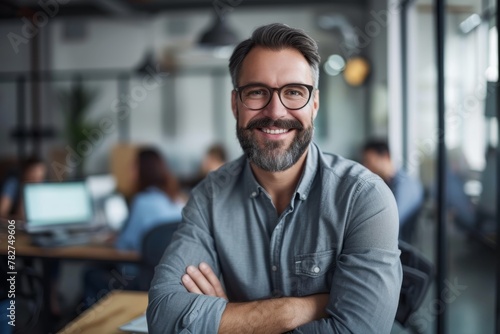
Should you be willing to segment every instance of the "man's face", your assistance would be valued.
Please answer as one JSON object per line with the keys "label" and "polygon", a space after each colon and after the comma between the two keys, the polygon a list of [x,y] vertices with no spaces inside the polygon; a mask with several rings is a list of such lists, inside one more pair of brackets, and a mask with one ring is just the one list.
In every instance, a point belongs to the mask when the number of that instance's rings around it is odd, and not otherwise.
{"label": "man's face", "polygon": [[43,182],[45,179],[46,172],[46,168],[44,164],[43,163],[39,163],[32,166],[27,170],[26,171],[24,175],[24,181],[27,182],[35,182],[33,183]]}
{"label": "man's face", "polygon": [[[249,110],[241,101],[236,91],[232,93],[232,109],[237,121],[237,135],[243,150],[252,163],[264,170],[274,172],[286,170],[296,163],[306,150],[312,139],[313,131],[313,121],[316,116],[319,105],[319,96],[318,91],[314,90],[310,99],[306,106],[298,110],[289,110],[281,103],[277,92],[273,92],[272,99],[264,109],[258,110]],[[251,50],[242,63],[238,85],[261,84],[277,88],[292,83],[299,83],[313,86],[313,81],[311,69],[305,58],[299,51],[290,48],[277,51],[256,47]]]}
{"label": "man's face", "polygon": [[384,175],[384,171],[386,163],[386,157],[378,154],[375,151],[371,150],[367,150],[363,152],[363,160],[362,162],[364,166],[374,173],[380,175]]}

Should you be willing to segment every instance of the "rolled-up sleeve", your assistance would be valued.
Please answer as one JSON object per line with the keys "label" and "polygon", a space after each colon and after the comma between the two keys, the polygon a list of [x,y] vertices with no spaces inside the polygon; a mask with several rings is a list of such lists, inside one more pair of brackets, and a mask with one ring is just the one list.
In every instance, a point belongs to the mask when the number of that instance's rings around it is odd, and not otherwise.
{"label": "rolled-up sleeve", "polygon": [[390,190],[380,179],[376,178],[358,184],[349,208],[348,224],[345,231],[345,238],[341,253],[338,258],[330,292],[330,300],[326,310],[331,317],[309,323],[295,330],[294,333],[372,333],[377,334],[390,333],[394,320],[398,304],[402,278],[402,271],[398,246],[398,213],[394,198]]}
{"label": "rolled-up sleeve", "polygon": [[227,302],[221,298],[189,293],[180,281],[188,265],[197,265],[202,261],[208,263],[217,275],[220,276],[220,269],[207,217],[209,208],[202,192],[197,194],[193,195],[183,211],[183,221],[173,237],[172,241],[165,252],[159,264],[156,268],[149,293],[149,303],[147,311],[148,329],[150,333],[217,333],[221,317]]}

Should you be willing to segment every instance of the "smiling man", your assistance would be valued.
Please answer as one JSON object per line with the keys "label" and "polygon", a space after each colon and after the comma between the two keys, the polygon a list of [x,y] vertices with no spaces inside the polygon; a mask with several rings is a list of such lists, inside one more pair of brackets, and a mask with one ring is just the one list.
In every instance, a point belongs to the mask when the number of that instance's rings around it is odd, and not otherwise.
{"label": "smiling man", "polygon": [[149,294],[148,321],[149,333],[281,333],[289,331],[299,333],[390,333],[397,307],[402,277],[398,246],[398,214],[392,193],[381,179],[358,164],[335,155],[322,153],[312,141],[314,120],[319,109],[319,56],[316,43],[302,31],[282,24],[272,24],[256,29],[251,38],[240,43],[234,50],[229,66],[234,88],[231,101],[239,141],[245,155],[212,173],[195,189],[183,212],[183,221],[156,270]]}

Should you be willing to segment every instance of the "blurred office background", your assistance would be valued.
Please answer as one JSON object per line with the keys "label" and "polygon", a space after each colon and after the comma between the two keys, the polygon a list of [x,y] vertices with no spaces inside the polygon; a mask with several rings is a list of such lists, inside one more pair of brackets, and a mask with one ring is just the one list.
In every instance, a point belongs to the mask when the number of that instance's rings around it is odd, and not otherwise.
{"label": "blurred office background", "polygon": [[[50,179],[59,181],[99,174],[113,174],[122,179],[126,161],[121,156],[132,146],[153,144],[165,155],[174,173],[181,178],[195,174],[206,148],[213,143],[223,143],[232,159],[242,154],[235,133],[235,122],[230,107],[231,85],[227,65],[233,43],[248,37],[255,27],[272,22],[281,22],[307,31],[319,44],[322,59],[320,80],[321,104],[316,124],[315,140],[324,151],[333,152],[360,161],[362,143],[371,138],[388,138],[395,163],[421,181],[425,188],[426,200],[411,240],[433,263],[436,257],[436,176],[438,132],[437,127],[438,104],[435,13],[433,1],[359,0],[349,1],[241,0],[69,1],[1,0],[0,8],[0,172],[5,173],[13,162],[35,153],[42,157],[49,168]],[[467,220],[452,206],[447,213],[448,267],[447,279],[467,288],[455,291],[454,299],[446,305],[447,333],[493,333],[495,325],[495,307],[496,187],[495,150],[498,145],[498,127],[495,85],[498,79],[497,6],[494,0],[449,0],[446,5],[445,74],[446,138],[448,170],[453,179],[449,184],[458,185],[450,194],[462,193],[472,206],[472,221]],[[410,329],[395,325],[392,333],[436,333],[435,321],[441,309],[431,288]],[[204,36],[215,23],[221,24],[224,29],[219,36]],[[71,284],[62,277],[60,292],[71,294]],[[72,112],[82,116],[71,119]]]}

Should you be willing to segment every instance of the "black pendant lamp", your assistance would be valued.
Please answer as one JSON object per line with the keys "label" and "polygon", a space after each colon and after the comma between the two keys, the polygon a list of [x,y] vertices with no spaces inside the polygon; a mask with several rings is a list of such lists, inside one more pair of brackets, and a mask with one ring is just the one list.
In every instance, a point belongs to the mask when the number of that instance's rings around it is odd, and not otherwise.
{"label": "black pendant lamp", "polygon": [[240,41],[236,33],[230,28],[226,22],[225,18],[218,15],[216,15],[214,20],[210,28],[203,33],[198,43],[202,46],[214,47],[221,46],[235,45]]}

